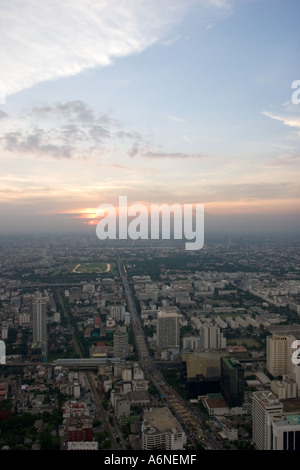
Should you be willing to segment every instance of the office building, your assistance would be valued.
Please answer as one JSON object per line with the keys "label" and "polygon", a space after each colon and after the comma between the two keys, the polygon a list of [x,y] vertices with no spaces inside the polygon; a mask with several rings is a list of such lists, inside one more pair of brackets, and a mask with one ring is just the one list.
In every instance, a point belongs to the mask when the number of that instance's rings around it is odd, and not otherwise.
{"label": "office building", "polygon": [[215,325],[204,325],[199,328],[200,344],[200,349],[222,349],[226,348],[226,338],[224,338],[220,328]]}
{"label": "office building", "polygon": [[125,359],[128,355],[128,333],[124,331],[119,331],[114,333],[113,338],[114,357],[116,358]]}
{"label": "office building", "polygon": [[176,312],[170,312],[160,311],[157,315],[157,325],[156,340],[156,344],[159,349],[179,348],[180,344],[180,322],[179,324],[180,315]]}
{"label": "office building", "polygon": [[166,408],[157,408],[144,411],[144,414],[142,426],[142,450],[183,450],[186,443],[186,437],[185,432],[172,414],[169,409],[165,407]]}
{"label": "office building", "polygon": [[25,324],[25,325],[29,325],[31,321],[31,318],[29,313],[21,313],[23,314],[19,314],[19,325],[21,326]]}
{"label": "office building", "polygon": [[245,346],[239,345],[230,345],[226,347],[226,351],[227,351],[229,356],[231,357],[235,357],[237,359],[245,359],[249,358],[250,355],[249,352]]}
{"label": "office building", "polygon": [[273,377],[277,377],[292,373],[293,369],[292,358],[292,343],[296,338],[291,335],[282,335],[275,334],[267,337],[266,354],[266,369]]}
{"label": "office building", "polygon": [[4,341],[0,340],[0,364],[5,364],[6,362],[6,345]]}
{"label": "office building", "polygon": [[214,350],[212,351],[198,351],[182,353],[182,359],[184,374],[186,378],[189,395],[189,398],[196,398],[200,395],[206,395],[210,393],[220,393],[220,358],[228,355],[224,352]]}
{"label": "office building", "polygon": [[230,408],[235,407],[241,407],[243,403],[244,399],[244,370],[238,359],[231,357],[221,357],[221,374],[220,379],[221,393],[226,401]]}
{"label": "office building", "polygon": [[123,305],[113,305],[115,306],[111,306],[110,313],[112,318],[117,322],[124,321],[125,319],[125,306]]}
{"label": "office building", "polygon": [[272,425],[271,416],[282,413],[283,409],[283,406],[276,395],[269,391],[258,391],[252,393],[252,438],[257,450],[272,450]]}
{"label": "office building", "polygon": [[281,415],[274,415],[271,417],[272,429],[272,450],[300,450],[300,414],[283,414]]}
{"label": "office building", "polygon": [[1,337],[4,341],[4,339],[8,339],[8,333],[9,327],[7,322],[3,322],[2,325],[1,333]]}
{"label": "office building", "polygon": [[35,348],[37,347],[41,349],[41,355],[43,360],[47,360],[47,318],[46,309],[47,305],[45,300],[42,299],[42,297],[37,297],[33,302],[33,347]]}

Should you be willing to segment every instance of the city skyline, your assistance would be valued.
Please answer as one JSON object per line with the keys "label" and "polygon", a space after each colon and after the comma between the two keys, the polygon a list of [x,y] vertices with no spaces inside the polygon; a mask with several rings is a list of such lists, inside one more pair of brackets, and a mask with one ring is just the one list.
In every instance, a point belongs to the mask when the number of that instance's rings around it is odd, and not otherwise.
{"label": "city skyline", "polygon": [[90,0],[43,3],[14,1],[2,5],[0,36],[3,47],[0,81],[1,215],[0,233],[42,233],[65,232],[95,234],[96,208],[103,203],[117,204],[119,196],[127,196],[129,204],[205,204],[205,230],[216,232],[300,234],[299,160],[300,106],[292,101],[293,82],[299,79],[299,5],[297,1],[269,0],[168,0],[147,2],[142,0],[94,2]]}

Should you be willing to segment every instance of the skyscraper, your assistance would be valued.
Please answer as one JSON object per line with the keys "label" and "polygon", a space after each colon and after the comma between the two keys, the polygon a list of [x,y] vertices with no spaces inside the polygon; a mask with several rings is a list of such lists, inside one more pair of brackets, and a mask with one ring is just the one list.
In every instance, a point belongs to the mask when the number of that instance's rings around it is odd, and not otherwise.
{"label": "skyscraper", "polygon": [[170,312],[160,311],[157,315],[157,324],[156,341],[157,347],[161,349],[174,348],[179,348],[180,344],[180,326],[179,321],[180,317],[177,312]]}
{"label": "skyscraper", "polygon": [[242,406],[244,399],[244,370],[242,366],[239,361],[235,358],[231,357],[221,357],[221,378],[220,382],[221,386],[221,392],[229,407],[238,407]]}
{"label": "skyscraper", "polygon": [[115,306],[111,306],[110,312],[113,319],[115,319],[116,322],[123,321],[124,321],[125,317],[125,306],[123,305],[113,305]]}
{"label": "skyscraper", "polygon": [[125,359],[128,355],[128,333],[124,331],[119,331],[114,333],[113,338],[114,357],[116,358]]}
{"label": "skyscraper", "polygon": [[268,391],[258,391],[252,393],[252,437],[255,445],[258,450],[272,450],[272,425],[271,416],[282,413],[283,405],[273,393]]}
{"label": "skyscraper", "polygon": [[266,368],[269,373],[274,377],[282,376],[292,372],[294,368],[292,362],[292,343],[296,338],[291,335],[282,335],[275,334],[267,337],[266,356]]}
{"label": "skyscraper", "polygon": [[47,303],[41,297],[37,297],[33,303],[33,343],[37,348],[37,346],[41,348],[42,359],[45,360],[47,359],[47,322],[46,309]]}

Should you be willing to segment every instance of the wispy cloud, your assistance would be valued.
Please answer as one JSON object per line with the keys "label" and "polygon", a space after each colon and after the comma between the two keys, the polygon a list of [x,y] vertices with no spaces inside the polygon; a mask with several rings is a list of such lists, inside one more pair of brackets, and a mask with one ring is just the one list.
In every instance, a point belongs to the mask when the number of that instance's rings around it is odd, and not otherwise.
{"label": "wispy cloud", "polygon": [[231,1],[227,0],[104,0],[100,1],[88,0],[53,0],[49,2],[39,2],[35,0],[11,0],[2,2],[0,19],[1,71],[0,79],[5,86],[7,96],[44,81],[75,75],[87,69],[111,65],[116,58],[122,57],[142,52],[148,47],[160,41],[167,46],[177,41],[177,35],[170,36],[174,27],[180,23],[192,7],[198,7],[203,10],[203,28],[215,18],[205,19],[208,8],[218,18],[221,11],[228,11]]}
{"label": "wispy cloud", "polygon": [[200,159],[206,158],[206,155],[202,154],[188,154],[177,152],[173,153],[163,152],[152,152],[150,151],[143,154],[144,157],[152,159],[170,158],[171,159],[187,159],[191,158]]}
{"label": "wispy cloud", "polygon": [[168,47],[169,47],[174,44],[178,39],[179,41],[180,36],[176,36],[162,42],[163,46]]}
{"label": "wispy cloud", "polygon": [[292,154],[287,154],[283,155],[280,155],[266,163],[266,166],[272,168],[276,168],[280,169],[285,166],[299,165],[300,161],[300,155],[298,154],[290,155]]}
{"label": "wispy cloud", "polygon": [[170,115],[171,116],[168,116],[169,119],[173,121],[178,122],[180,123],[185,122],[184,119],[179,117]]}
{"label": "wispy cloud", "polygon": [[84,102],[80,100],[75,100],[62,103],[60,102],[50,104],[45,104],[38,106],[33,106],[31,110],[28,111],[31,116],[40,119],[48,119],[55,118],[55,120],[66,120],[73,123],[74,122],[84,124],[109,124],[118,125],[118,121],[112,118],[107,114],[96,114],[95,111]]}
{"label": "wispy cloud", "polygon": [[207,155],[201,153],[197,154],[191,154],[179,152],[163,152],[159,151],[149,150],[149,146],[146,148],[140,148],[135,144],[127,154],[132,158],[138,155],[150,159],[177,159],[181,160],[188,159],[202,159],[207,157]]}
{"label": "wispy cloud", "polygon": [[12,0],[8,2],[2,2],[0,22],[0,39],[2,51],[1,64],[1,79],[6,86],[7,96],[46,80],[50,80],[77,74],[85,69],[110,65],[116,58],[140,52],[164,37],[172,27],[180,22],[192,2],[179,0],[104,0],[100,2],[91,0],[72,0],[44,2],[33,0]]}
{"label": "wispy cloud", "polygon": [[277,120],[281,122],[286,126],[300,128],[300,116],[295,115],[289,116],[285,115],[285,116],[278,115],[268,111],[263,111],[262,114],[272,119]]}

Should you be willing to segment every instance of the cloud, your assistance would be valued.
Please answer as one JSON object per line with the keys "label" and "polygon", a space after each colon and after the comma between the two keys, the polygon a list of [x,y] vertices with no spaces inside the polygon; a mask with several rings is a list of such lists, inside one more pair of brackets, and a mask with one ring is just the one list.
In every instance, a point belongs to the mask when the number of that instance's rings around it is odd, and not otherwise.
{"label": "cloud", "polygon": [[8,114],[1,110],[0,111],[0,119],[4,119],[8,117]]}
{"label": "cloud", "polygon": [[174,116],[169,116],[168,118],[173,121],[183,123],[181,122],[185,122],[184,119]]}
{"label": "cloud", "polygon": [[11,0],[2,2],[0,24],[2,52],[1,63],[1,79],[6,86],[7,96],[41,82],[77,74],[89,68],[111,65],[116,58],[138,53],[161,39],[176,25],[182,20],[193,1],[171,0],[104,0],[100,1],[86,0],[53,0],[49,2],[38,2],[34,0]]}
{"label": "cloud", "polygon": [[4,151],[12,152],[16,154],[30,154],[34,156],[49,156],[56,159],[65,158],[71,158],[73,153],[73,147],[71,146],[60,143],[51,143],[51,135],[42,129],[35,129],[32,133],[26,132],[24,134],[20,131],[6,133],[3,137],[0,138]]}
{"label": "cloud", "polygon": [[101,160],[109,155],[110,160],[113,154],[121,156],[125,153],[130,158],[137,156],[149,159],[174,159],[205,158],[203,154],[193,154],[165,151],[163,147],[158,148],[145,137],[134,130],[123,128],[122,124],[107,114],[96,113],[88,104],[81,101],[72,101],[64,103],[45,104],[25,110],[25,114],[17,119],[7,117],[7,126],[0,131],[0,143],[3,152],[2,157],[10,155],[40,158],[67,159],[91,159],[96,158]]}
{"label": "cloud", "polygon": [[142,147],[138,143],[134,143],[134,144],[131,148],[127,153],[130,158],[134,158],[136,156],[143,157],[149,159],[177,159],[181,160],[188,159],[202,159],[207,157],[207,155],[201,153],[197,154],[191,154],[179,152],[170,152],[158,151],[154,150],[152,145],[148,143]]}
{"label": "cloud", "polygon": [[266,167],[277,168],[281,168],[284,166],[299,165],[300,161],[300,156],[299,154],[297,155],[280,155],[276,158],[273,159],[268,162],[267,161]]}
{"label": "cloud", "polygon": [[[95,110],[82,101],[72,101],[64,103],[45,104],[26,110],[24,115],[16,119],[11,118],[6,120],[7,124],[0,133],[0,143],[4,154],[11,154],[42,158],[45,157],[57,159],[84,158],[103,155],[111,149],[113,144],[121,143],[122,146],[132,146],[132,142],[144,141],[138,132],[122,129],[121,123],[108,114],[95,112]],[[10,117],[3,112],[3,117]]]}
{"label": "cloud", "polygon": [[180,37],[178,36],[171,38],[162,42],[162,45],[166,47],[169,47],[174,44],[177,40],[179,40]]}
{"label": "cloud", "polygon": [[277,115],[273,113],[267,111],[263,111],[262,114],[272,119],[277,120],[290,127],[293,127],[300,128],[300,116],[283,116]]}
{"label": "cloud", "polygon": [[166,158],[175,159],[188,159],[192,158],[199,159],[206,158],[206,155],[202,154],[188,154],[177,152],[174,153],[170,152],[171,153],[165,152],[158,152],[149,151],[142,153],[142,156],[152,159],[162,159]]}
{"label": "cloud", "polygon": [[227,201],[259,201],[268,199],[273,200],[287,199],[295,197],[299,198],[300,194],[299,187],[293,183],[284,181],[280,183],[250,183],[219,185],[209,185],[204,189],[205,193],[206,201],[212,201],[216,200]]}
{"label": "cloud", "polygon": [[47,104],[44,104],[38,107],[34,106],[28,111],[29,115],[39,119],[50,119],[52,118],[56,120],[66,120],[71,123],[92,124],[109,124],[117,126],[119,125],[118,121],[112,118],[107,114],[95,114],[95,111],[84,102],[80,100],[75,100],[62,103],[58,102],[51,105]]}
{"label": "cloud", "polygon": [[89,130],[89,135],[93,141],[99,143],[99,142],[103,142],[103,139],[106,138],[110,137],[110,133],[108,129],[107,129],[102,126],[98,125],[93,125]]}
{"label": "cloud", "polygon": [[[170,39],[173,30],[191,9],[198,7],[203,13],[203,26],[220,17],[220,12],[227,14],[232,3],[228,0],[71,0],[45,2],[34,0],[12,0],[2,2],[0,22],[0,41],[2,46],[0,79],[5,86],[7,96],[45,81],[71,76],[92,68],[109,66],[117,58],[139,53],[155,43],[162,42],[166,45],[170,45],[178,38]],[[208,9],[211,13],[212,18],[206,19]]]}
{"label": "cloud", "polygon": [[136,156],[138,154],[139,150],[139,148],[137,144],[134,144],[130,150],[128,152],[128,156],[132,158]]}

